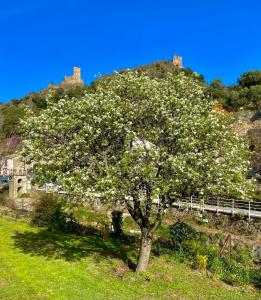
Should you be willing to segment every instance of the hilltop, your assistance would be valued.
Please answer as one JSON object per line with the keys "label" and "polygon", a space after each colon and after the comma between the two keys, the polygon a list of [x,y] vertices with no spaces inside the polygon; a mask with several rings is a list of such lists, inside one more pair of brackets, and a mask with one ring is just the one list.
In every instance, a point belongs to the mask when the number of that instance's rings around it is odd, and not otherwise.
{"label": "hilltop", "polygon": [[[20,99],[14,99],[9,102],[0,105],[0,149],[1,153],[6,152],[13,152],[15,148],[6,149],[6,139],[9,139],[13,136],[19,136],[19,119],[23,117],[25,112],[25,107],[30,107],[36,114],[47,106],[46,97],[51,91],[53,94],[53,99],[57,101],[66,95],[70,98],[77,98],[83,95],[86,91],[90,92],[94,91],[97,83],[99,81],[114,75],[114,74],[105,75],[88,85],[85,85],[81,77],[81,72],[80,68],[74,67],[73,74],[72,76],[65,76],[64,80],[61,83],[56,85],[51,83],[44,89],[39,92],[32,92]],[[134,68],[138,72],[147,72],[151,77],[164,78],[168,73],[177,74],[182,67],[178,59],[177,63],[174,56],[173,61],[167,61],[167,60],[155,62]],[[195,77],[204,84],[204,76],[195,74],[190,68],[182,69],[182,70],[186,75]],[[128,69],[124,69],[119,71],[121,73],[130,71]]]}

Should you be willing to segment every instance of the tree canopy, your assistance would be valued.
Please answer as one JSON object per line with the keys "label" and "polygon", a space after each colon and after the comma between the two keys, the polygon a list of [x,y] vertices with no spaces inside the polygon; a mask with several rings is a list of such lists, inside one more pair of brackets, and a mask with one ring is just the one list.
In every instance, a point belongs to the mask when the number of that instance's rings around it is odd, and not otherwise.
{"label": "tree canopy", "polygon": [[25,108],[22,106],[12,106],[11,108],[5,109],[1,112],[3,118],[2,131],[4,137],[9,137],[13,135],[18,133],[20,129],[20,117],[21,119],[24,115]]}
{"label": "tree canopy", "polygon": [[220,102],[226,109],[236,111],[240,109],[240,108],[255,109],[258,111],[260,109],[261,95],[261,71],[256,70],[250,71],[241,74],[238,80],[238,85],[233,85],[225,86],[220,79],[214,79],[210,85],[209,89],[214,99]]}
{"label": "tree canopy", "polygon": [[253,71],[243,72],[245,73],[241,74],[239,79],[238,80],[239,85],[242,87],[246,87],[248,88],[255,85],[261,85],[261,71],[259,70],[255,70]]}
{"label": "tree canopy", "polygon": [[214,109],[214,104],[205,94],[205,90],[199,81],[182,73],[177,75],[169,74],[164,78],[152,78],[145,74],[135,71],[116,75],[99,82],[94,92],[87,92],[79,98],[70,98],[66,96],[58,101],[53,101],[50,96],[47,100],[47,108],[38,116],[28,113],[23,122],[24,141],[23,146],[23,155],[26,162],[34,162],[35,180],[40,183],[54,182],[73,195],[87,199],[98,195],[102,200],[123,204],[140,227],[142,235],[140,255],[136,271],[144,271],[148,263],[153,233],[161,223],[164,213],[174,200],[183,195],[198,195],[202,197],[207,195],[226,194],[241,196],[245,195],[250,187],[245,177],[249,164],[247,160],[249,154],[247,144],[230,129],[231,118]]}

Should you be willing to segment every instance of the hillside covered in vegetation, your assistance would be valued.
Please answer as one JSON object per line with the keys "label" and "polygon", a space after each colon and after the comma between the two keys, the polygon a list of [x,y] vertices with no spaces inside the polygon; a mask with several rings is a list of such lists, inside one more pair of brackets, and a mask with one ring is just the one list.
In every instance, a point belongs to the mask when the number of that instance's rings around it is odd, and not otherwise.
{"label": "hillside covered in vegetation", "polygon": [[[237,84],[226,86],[223,84],[221,79],[215,79],[209,84],[206,83],[203,75],[193,72],[189,67],[182,70],[186,75],[198,79],[211,99],[218,100],[219,108],[223,109],[235,117],[235,129],[249,138],[251,150],[253,150],[253,168],[249,174],[249,178],[255,176],[260,184],[261,182],[260,178],[261,172],[261,135],[260,112],[261,104],[261,71],[251,71],[241,74],[238,79]],[[75,98],[79,97],[86,92],[93,93],[96,88],[97,82],[106,78],[115,76],[111,74],[102,77],[90,84],[82,87],[78,86],[65,89],[60,86],[50,85],[45,89],[37,93],[29,93],[27,96],[20,99],[13,99],[8,103],[0,104],[0,150],[1,156],[13,153],[18,149],[21,140],[20,131],[19,120],[24,116],[26,107],[30,107],[36,114],[47,107],[46,98],[48,94],[52,93],[52,98],[56,101],[64,97]],[[145,72],[153,78],[162,78],[166,77],[168,73],[176,74],[179,72],[176,65],[169,61],[165,60],[134,68],[139,73]],[[121,73],[128,72],[128,69],[118,71]]]}

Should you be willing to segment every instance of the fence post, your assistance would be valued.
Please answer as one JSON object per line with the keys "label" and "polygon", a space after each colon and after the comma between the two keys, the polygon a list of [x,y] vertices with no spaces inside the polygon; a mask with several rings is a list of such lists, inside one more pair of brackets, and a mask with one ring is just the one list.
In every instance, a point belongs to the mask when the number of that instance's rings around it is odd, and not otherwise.
{"label": "fence post", "polygon": [[235,204],[234,206],[235,202],[234,204],[234,198],[232,201],[232,216],[234,216],[235,208]]}
{"label": "fence post", "polygon": [[217,198],[216,212],[218,216],[218,210],[219,202],[219,198]]}
{"label": "fence post", "polygon": [[248,218],[250,221],[251,217],[251,203],[249,200],[249,205]]}
{"label": "fence post", "polygon": [[190,207],[192,210],[192,206],[193,196],[191,196],[191,197],[190,201],[191,199],[190,203]]}

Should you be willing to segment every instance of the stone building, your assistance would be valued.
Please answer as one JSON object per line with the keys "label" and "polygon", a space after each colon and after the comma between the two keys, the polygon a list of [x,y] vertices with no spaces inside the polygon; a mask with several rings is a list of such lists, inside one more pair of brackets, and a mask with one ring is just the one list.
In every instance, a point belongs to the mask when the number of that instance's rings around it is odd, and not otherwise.
{"label": "stone building", "polygon": [[13,154],[8,156],[7,156],[1,166],[1,176],[8,176],[9,178],[9,199],[14,200],[18,199],[22,194],[26,194],[27,190],[31,188],[30,184],[30,180],[28,180],[27,176],[27,172],[26,168],[24,164],[20,159],[20,158],[17,154]]}
{"label": "stone building", "polygon": [[172,61],[174,65],[176,65],[179,71],[183,69],[182,61],[182,57],[180,56],[174,56]]}
{"label": "stone building", "polygon": [[9,199],[14,200],[15,200],[25,193],[27,193],[27,178],[25,174],[24,173],[20,173],[12,176],[9,182]]}
{"label": "stone building", "polygon": [[24,164],[20,159],[18,155],[14,154],[7,157],[7,174],[10,178],[9,185],[9,198],[13,200],[17,199],[18,197],[27,192],[27,178],[26,169]]}
{"label": "stone building", "polygon": [[84,81],[81,78],[81,69],[78,67],[74,67],[73,70],[73,75],[71,76],[65,76],[65,77],[61,84],[61,87],[65,88],[69,87],[78,86],[82,86],[84,85]]}

